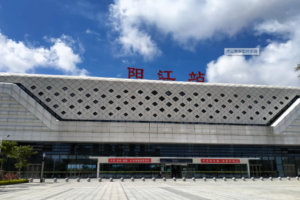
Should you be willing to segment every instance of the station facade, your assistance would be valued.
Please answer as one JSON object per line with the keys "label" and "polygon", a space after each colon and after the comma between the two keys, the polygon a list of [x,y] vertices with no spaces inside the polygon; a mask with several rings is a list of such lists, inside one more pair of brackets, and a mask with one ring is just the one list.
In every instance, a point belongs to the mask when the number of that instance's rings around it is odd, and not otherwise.
{"label": "station facade", "polygon": [[[121,178],[182,177],[248,177],[293,176],[300,175],[300,89],[295,87],[260,86],[254,85],[221,84],[140,80],[107,78],[17,74],[0,73],[0,134],[4,139],[17,141],[21,145],[30,145],[39,153],[29,159],[30,166],[23,170],[23,176],[39,177],[43,154],[45,154],[45,165],[44,178],[87,177]],[[16,171],[11,159],[3,167],[8,171]]]}

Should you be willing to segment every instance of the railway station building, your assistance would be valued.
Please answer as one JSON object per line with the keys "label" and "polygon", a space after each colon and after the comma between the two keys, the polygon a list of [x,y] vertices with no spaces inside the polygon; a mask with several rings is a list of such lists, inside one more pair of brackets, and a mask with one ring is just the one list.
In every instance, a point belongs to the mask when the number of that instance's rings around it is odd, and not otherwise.
{"label": "railway station building", "polygon": [[[4,139],[17,141],[21,145],[31,145],[38,154],[31,157],[28,162],[32,164],[23,171],[24,176],[39,178],[43,154],[45,154],[44,178],[87,177],[119,178],[188,177],[247,177],[292,176],[300,175],[300,89],[296,87],[287,87],[252,85],[201,83],[112,78],[0,73],[0,134]],[[3,167],[8,171],[16,171],[13,160],[8,160]]]}

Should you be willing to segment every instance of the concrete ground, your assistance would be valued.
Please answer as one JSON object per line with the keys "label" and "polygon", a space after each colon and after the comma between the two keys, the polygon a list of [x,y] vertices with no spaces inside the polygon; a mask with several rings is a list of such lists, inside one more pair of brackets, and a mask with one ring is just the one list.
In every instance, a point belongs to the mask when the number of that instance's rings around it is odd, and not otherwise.
{"label": "concrete ground", "polygon": [[253,199],[257,200],[278,199],[282,200],[293,199],[300,199],[300,180],[298,181],[293,177],[290,181],[285,178],[280,181],[277,178],[272,181],[267,179],[263,181],[257,179],[253,181],[247,178],[244,182],[240,179],[233,181],[231,178],[226,181],[219,179],[215,181],[212,179],[207,179],[207,182],[200,179],[193,181],[189,179],[184,182],[181,178],[175,182],[171,179],[167,179],[165,183],[161,178],[154,182],[150,179],[146,179],[144,183],[141,179],[133,181],[132,183],[130,179],[126,179],[122,183],[119,179],[112,182],[106,179],[99,183],[96,179],[92,179],[88,183],[86,179],[81,179],[79,183],[74,179],[67,182],[59,178],[57,183],[53,183],[53,179],[46,179],[45,183],[39,183],[37,179],[32,183],[21,184],[5,186],[0,186],[0,199],[3,200],[22,200],[28,199],[33,200],[64,199],[68,200],[75,199],[80,199],[89,200],[93,199],[114,200],[121,200],[125,199],[132,200],[143,200],[148,199],[163,200],[170,200],[174,199],[181,200],[202,200],[215,199],[222,200]]}

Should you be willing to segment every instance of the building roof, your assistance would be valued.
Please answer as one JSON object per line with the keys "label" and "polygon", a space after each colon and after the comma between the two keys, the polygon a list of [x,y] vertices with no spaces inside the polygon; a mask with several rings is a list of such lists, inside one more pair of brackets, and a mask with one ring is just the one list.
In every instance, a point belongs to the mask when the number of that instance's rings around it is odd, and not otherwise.
{"label": "building roof", "polygon": [[299,88],[295,87],[287,87],[233,84],[199,83],[193,82],[171,82],[151,80],[141,80],[109,78],[45,75],[14,74],[0,73],[0,82],[15,83],[32,96],[43,106],[45,107],[60,120],[72,120],[76,121],[85,120],[89,121],[96,120],[162,122],[197,123],[259,125],[269,125],[291,104],[297,99],[300,94]]}

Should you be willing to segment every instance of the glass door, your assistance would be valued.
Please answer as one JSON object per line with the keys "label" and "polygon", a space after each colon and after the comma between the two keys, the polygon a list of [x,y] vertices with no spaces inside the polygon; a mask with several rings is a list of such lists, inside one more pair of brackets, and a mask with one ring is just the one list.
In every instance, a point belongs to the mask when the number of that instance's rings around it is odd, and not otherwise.
{"label": "glass door", "polygon": [[181,165],[181,176],[187,178],[188,176],[188,174],[187,165],[183,165],[182,167]]}
{"label": "glass door", "polygon": [[166,178],[171,178],[172,174],[171,173],[171,165],[165,165],[165,173],[164,174]]}
{"label": "glass door", "polygon": [[252,164],[254,165],[250,165],[250,171],[251,177],[261,177],[262,173],[261,169],[262,167],[262,165],[258,164]]}
{"label": "glass door", "polygon": [[31,165],[27,166],[26,171],[27,178],[40,178],[41,168],[41,164],[29,164]]}
{"label": "glass door", "polygon": [[[171,165],[171,175],[172,179],[174,177],[178,178],[182,178],[182,165]],[[186,173],[186,170],[185,171]]]}
{"label": "glass door", "polygon": [[76,178],[81,177],[82,173],[82,171],[83,165],[81,164],[68,164],[69,179],[70,178]]}

